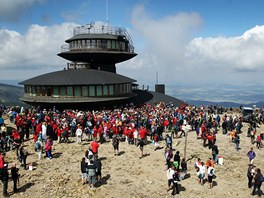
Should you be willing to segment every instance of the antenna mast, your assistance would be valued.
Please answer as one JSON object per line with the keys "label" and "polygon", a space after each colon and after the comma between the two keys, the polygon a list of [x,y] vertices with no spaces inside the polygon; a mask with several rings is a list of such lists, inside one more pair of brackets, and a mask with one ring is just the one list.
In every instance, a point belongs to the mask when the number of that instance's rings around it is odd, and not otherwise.
{"label": "antenna mast", "polygon": [[158,72],[156,72],[156,84],[158,84]]}
{"label": "antenna mast", "polygon": [[106,0],[106,21],[107,33],[108,31],[109,22],[108,15],[108,0]]}

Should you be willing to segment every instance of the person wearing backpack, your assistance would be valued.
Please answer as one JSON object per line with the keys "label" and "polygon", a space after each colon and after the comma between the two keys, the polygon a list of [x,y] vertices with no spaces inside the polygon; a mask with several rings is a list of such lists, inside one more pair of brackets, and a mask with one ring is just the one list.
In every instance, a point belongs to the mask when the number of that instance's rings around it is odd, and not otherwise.
{"label": "person wearing backpack", "polygon": [[255,184],[254,182],[253,190],[251,194],[251,195],[255,195],[256,190],[257,190],[258,196],[259,197],[261,197],[262,192],[261,191],[261,186],[264,180],[264,178],[262,174],[260,169],[258,167],[256,170],[256,175],[255,173],[254,178]]}
{"label": "person wearing backpack", "polygon": [[96,165],[95,165],[93,160],[91,160],[87,167],[88,176],[90,187],[90,189],[94,189],[95,188],[96,178],[96,167],[97,169]]}
{"label": "person wearing backpack", "polygon": [[39,137],[35,144],[35,150],[38,154],[38,159],[40,160],[42,157],[42,152],[43,148],[42,139]]}

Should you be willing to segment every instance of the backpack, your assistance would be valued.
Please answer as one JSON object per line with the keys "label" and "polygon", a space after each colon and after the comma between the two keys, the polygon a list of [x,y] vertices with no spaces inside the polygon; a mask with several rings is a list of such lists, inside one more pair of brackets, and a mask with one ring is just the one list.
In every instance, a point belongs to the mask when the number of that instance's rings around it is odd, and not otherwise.
{"label": "backpack", "polygon": [[261,183],[264,182],[264,176],[262,175],[261,174],[260,181]]}
{"label": "backpack", "polygon": [[167,144],[171,144],[171,140],[170,137],[167,137],[166,140]]}
{"label": "backpack", "polygon": [[41,146],[39,142],[36,142],[35,145],[35,150],[39,150]]}

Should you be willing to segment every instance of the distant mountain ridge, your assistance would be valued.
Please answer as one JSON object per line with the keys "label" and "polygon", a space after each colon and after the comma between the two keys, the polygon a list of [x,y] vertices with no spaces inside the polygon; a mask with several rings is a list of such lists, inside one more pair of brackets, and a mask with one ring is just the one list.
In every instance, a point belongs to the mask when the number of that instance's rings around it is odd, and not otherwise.
{"label": "distant mountain ridge", "polygon": [[2,104],[6,106],[24,105],[26,105],[22,102],[21,102],[19,98],[23,95],[23,87],[11,85],[4,84],[0,83],[0,104]]}
{"label": "distant mountain ridge", "polygon": [[259,108],[263,106],[264,106],[264,101],[260,101],[260,102],[244,104],[232,102],[216,102],[210,101],[194,100],[187,100],[188,104],[194,105],[198,107],[200,107],[202,105],[208,106],[213,105],[221,106],[226,107],[232,107],[237,108],[241,106],[241,105],[245,107],[245,106],[252,107],[253,105],[257,105],[255,106]]}

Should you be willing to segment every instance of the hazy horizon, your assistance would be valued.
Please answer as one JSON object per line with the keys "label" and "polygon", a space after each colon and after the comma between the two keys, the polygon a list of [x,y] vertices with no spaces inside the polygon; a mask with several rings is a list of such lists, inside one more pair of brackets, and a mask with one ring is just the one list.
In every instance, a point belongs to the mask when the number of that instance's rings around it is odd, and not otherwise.
{"label": "hazy horizon", "polygon": [[[251,84],[243,85],[245,86],[230,84],[223,84],[222,86],[218,85],[210,84],[210,86],[206,85],[202,83],[201,84],[197,83],[195,85],[180,83],[173,85],[165,85],[165,94],[175,97],[184,101],[188,101],[192,100],[199,101],[222,102],[232,102],[244,104],[254,103],[263,101],[264,95],[263,89],[263,85]],[[22,86],[18,84],[18,83],[24,80],[15,81],[17,80],[1,80],[0,83],[9,85],[18,86]],[[149,85],[149,90],[155,91],[154,85],[152,86]],[[139,84],[139,89],[143,88],[143,84]],[[144,85],[144,89],[146,89],[148,85]]]}

